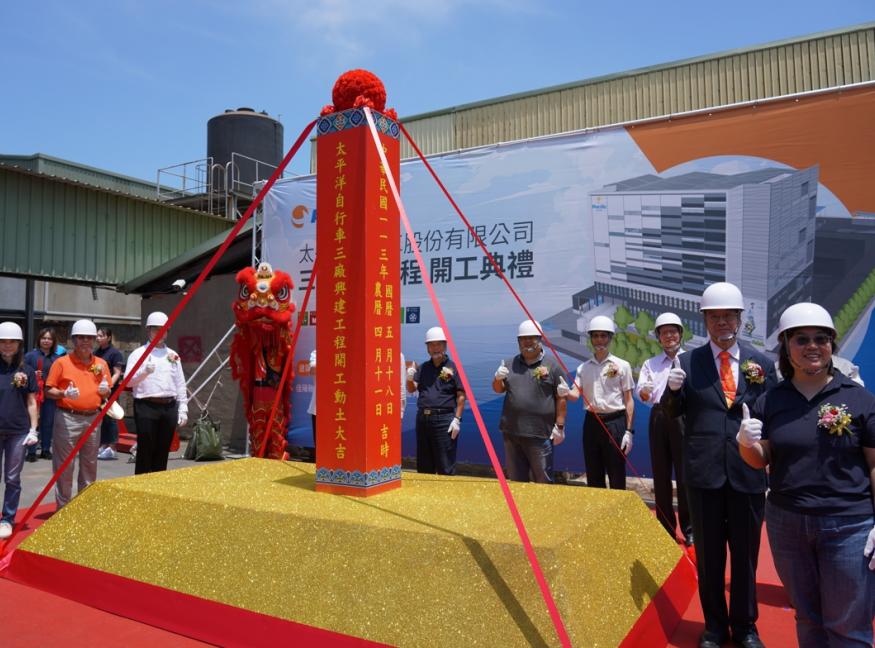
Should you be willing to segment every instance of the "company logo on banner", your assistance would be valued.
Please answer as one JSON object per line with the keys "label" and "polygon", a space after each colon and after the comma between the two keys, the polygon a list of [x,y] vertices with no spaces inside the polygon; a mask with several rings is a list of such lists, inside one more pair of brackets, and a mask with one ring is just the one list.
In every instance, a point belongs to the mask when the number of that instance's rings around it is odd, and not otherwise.
{"label": "company logo on banner", "polygon": [[[864,378],[875,382],[875,344],[866,345],[875,286],[875,188],[866,179],[875,175],[875,160],[856,154],[853,170],[843,160],[842,151],[874,150],[875,130],[867,116],[875,109],[875,91],[864,91],[804,100],[791,105],[716,113],[707,120],[690,119],[613,129],[475,149],[432,158],[431,163],[572,372],[590,355],[585,329],[593,315],[610,315],[618,326],[611,351],[637,367],[661,350],[652,332],[654,317],[667,310],[679,314],[687,328],[686,349],[706,341],[698,301],[707,284],[728,280],[741,287],[746,303],[740,338],[768,352],[775,348],[778,317],[788,304],[809,299],[822,304],[833,314],[841,334],[839,354],[859,364]],[[438,323],[422,283],[424,271],[433,282],[495,445],[502,448],[499,420],[503,398],[490,388],[498,364],[518,353],[515,330],[526,316],[420,162],[409,161],[401,165],[401,191],[426,268],[418,268],[406,235],[399,229],[402,349],[407,361],[425,362],[424,332]],[[276,267],[291,273],[302,298],[315,260],[315,178],[307,177],[277,183],[264,202],[264,257]],[[569,405],[567,429],[572,441],[555,448],[555,470],[584,471],[580,439],[583,415],[580,401]],[[636,400],[636,442],[631,459],[640,474],[651,475],[646,430],[650,406]],[[489,463],[471,415],[465,414],[458,452],[460,462]],[[294,390],[292,443],[312,445],[307,393]],[[314,346],[316,302],[312,302],[295,356],[305,360]],[[403,427],[403,456],[415,456],[415,397],[411,395]],[[310,377],[299,376],[298,381],[312,385]]]}

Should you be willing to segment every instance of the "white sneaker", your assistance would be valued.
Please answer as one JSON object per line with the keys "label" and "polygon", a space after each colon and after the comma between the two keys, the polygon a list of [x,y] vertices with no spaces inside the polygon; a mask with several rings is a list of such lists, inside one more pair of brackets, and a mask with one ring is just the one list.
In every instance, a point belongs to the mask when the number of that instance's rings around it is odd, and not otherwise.
{"label": "white sneaker", "polygon": [[10,523],[6,521],[2,521],[0,524],[0,539],[4,539],[9,538],[12,534],[13,527]]}
{"label": "white sneaker", "polygon": [[112,460],[116,458],[115,452],[111,446],[108,446],[102,450],[98,454],[98,459],[103,460]]}

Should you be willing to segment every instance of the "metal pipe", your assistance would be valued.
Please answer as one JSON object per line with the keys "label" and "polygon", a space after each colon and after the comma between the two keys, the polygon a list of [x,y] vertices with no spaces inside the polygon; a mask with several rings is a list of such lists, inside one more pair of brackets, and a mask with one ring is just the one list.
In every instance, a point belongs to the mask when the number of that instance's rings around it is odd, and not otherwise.
{"label": "metal pipe", "polygon": [[89,313],[72,312],[62,311],[53,311],[45,310],[43,314],[44,319],[50,315],[55,315],[65,317],[72,317],[84,319],[114,320],[123,321],[130,321],[141,322],[141,316],[131,316]]}
{"label": "metal pipe", "polygon": [[[230,360],[230,356],[224,359],[216,369],[206,378],[204,380],[199,387],[190,394],[189,398],[194,398],[210,381],[216,375],[221,371]],[[187,382],[188,385],[191,381],[191,378]]]}
{"label": "metal pipe", "polygon": [[189,377],[188,382],[190,382],[200,371],[206,363],[213,355],[217,353],[218,348],[223,344],[228,337],[235,329],[237,325],[232,325],[226,333],[213,348],[204,358],[204,359],[201,363]]}

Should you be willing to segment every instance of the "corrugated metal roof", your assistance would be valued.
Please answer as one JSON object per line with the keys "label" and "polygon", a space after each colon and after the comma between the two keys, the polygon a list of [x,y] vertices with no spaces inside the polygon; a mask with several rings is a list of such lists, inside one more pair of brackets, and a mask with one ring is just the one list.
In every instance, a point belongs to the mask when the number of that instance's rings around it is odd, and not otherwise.
{"label": "corrugated metal roof", "polygon": [[109,190],[133,195],[152,200],[157,199],[157,188],[156,183],[143,180],[40,153],[36,153],[32,155],[22,155],[0,154],[0,164],[19,167],[33,172],[79,182]]}
{"label": "corrugated metal roof", "polygon": [[97,187],[68,179],[49,176],[25,169],[0,164],[0,225],[4,234],[0,247],[0,274],[97,284],[118,284],[151,270],[229,228],[229,221],[213,215]]}
{"label": "corrugated metal roof", "polygon": [[[875,80],[875,21],[851,27],[622,72],[405,117],[402,121],[425,155],[433,154],[682,113],[842,86]],[[402,157],[413,155],[406,142],[402,140]],[[311,156],[315,173],[315,150],[314,146]]]}

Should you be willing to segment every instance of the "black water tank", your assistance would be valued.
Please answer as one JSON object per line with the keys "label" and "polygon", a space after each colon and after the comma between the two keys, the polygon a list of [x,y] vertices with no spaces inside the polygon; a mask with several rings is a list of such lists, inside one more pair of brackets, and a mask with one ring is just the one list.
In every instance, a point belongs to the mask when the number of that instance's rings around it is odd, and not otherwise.
{"label": "black water tank", "polygon": [[[267,165],[278,166],[283,157],[283,125],[265,112],[257,113],[252,108],[242,107],[235,110],[228,110],[208,120],[207,147],[207,156],[212,158],[213,165],[219,165],[224,168],[232,159],[232,153],[236,153],[233,174],[235,191],[248,192],[249,188],[255,181],[269,178],[274,169]],[[214,190],[223,190],[223,174],[214,172],[211,178]],[[258,160],[261,164],[257,164],[252,160]]]}

